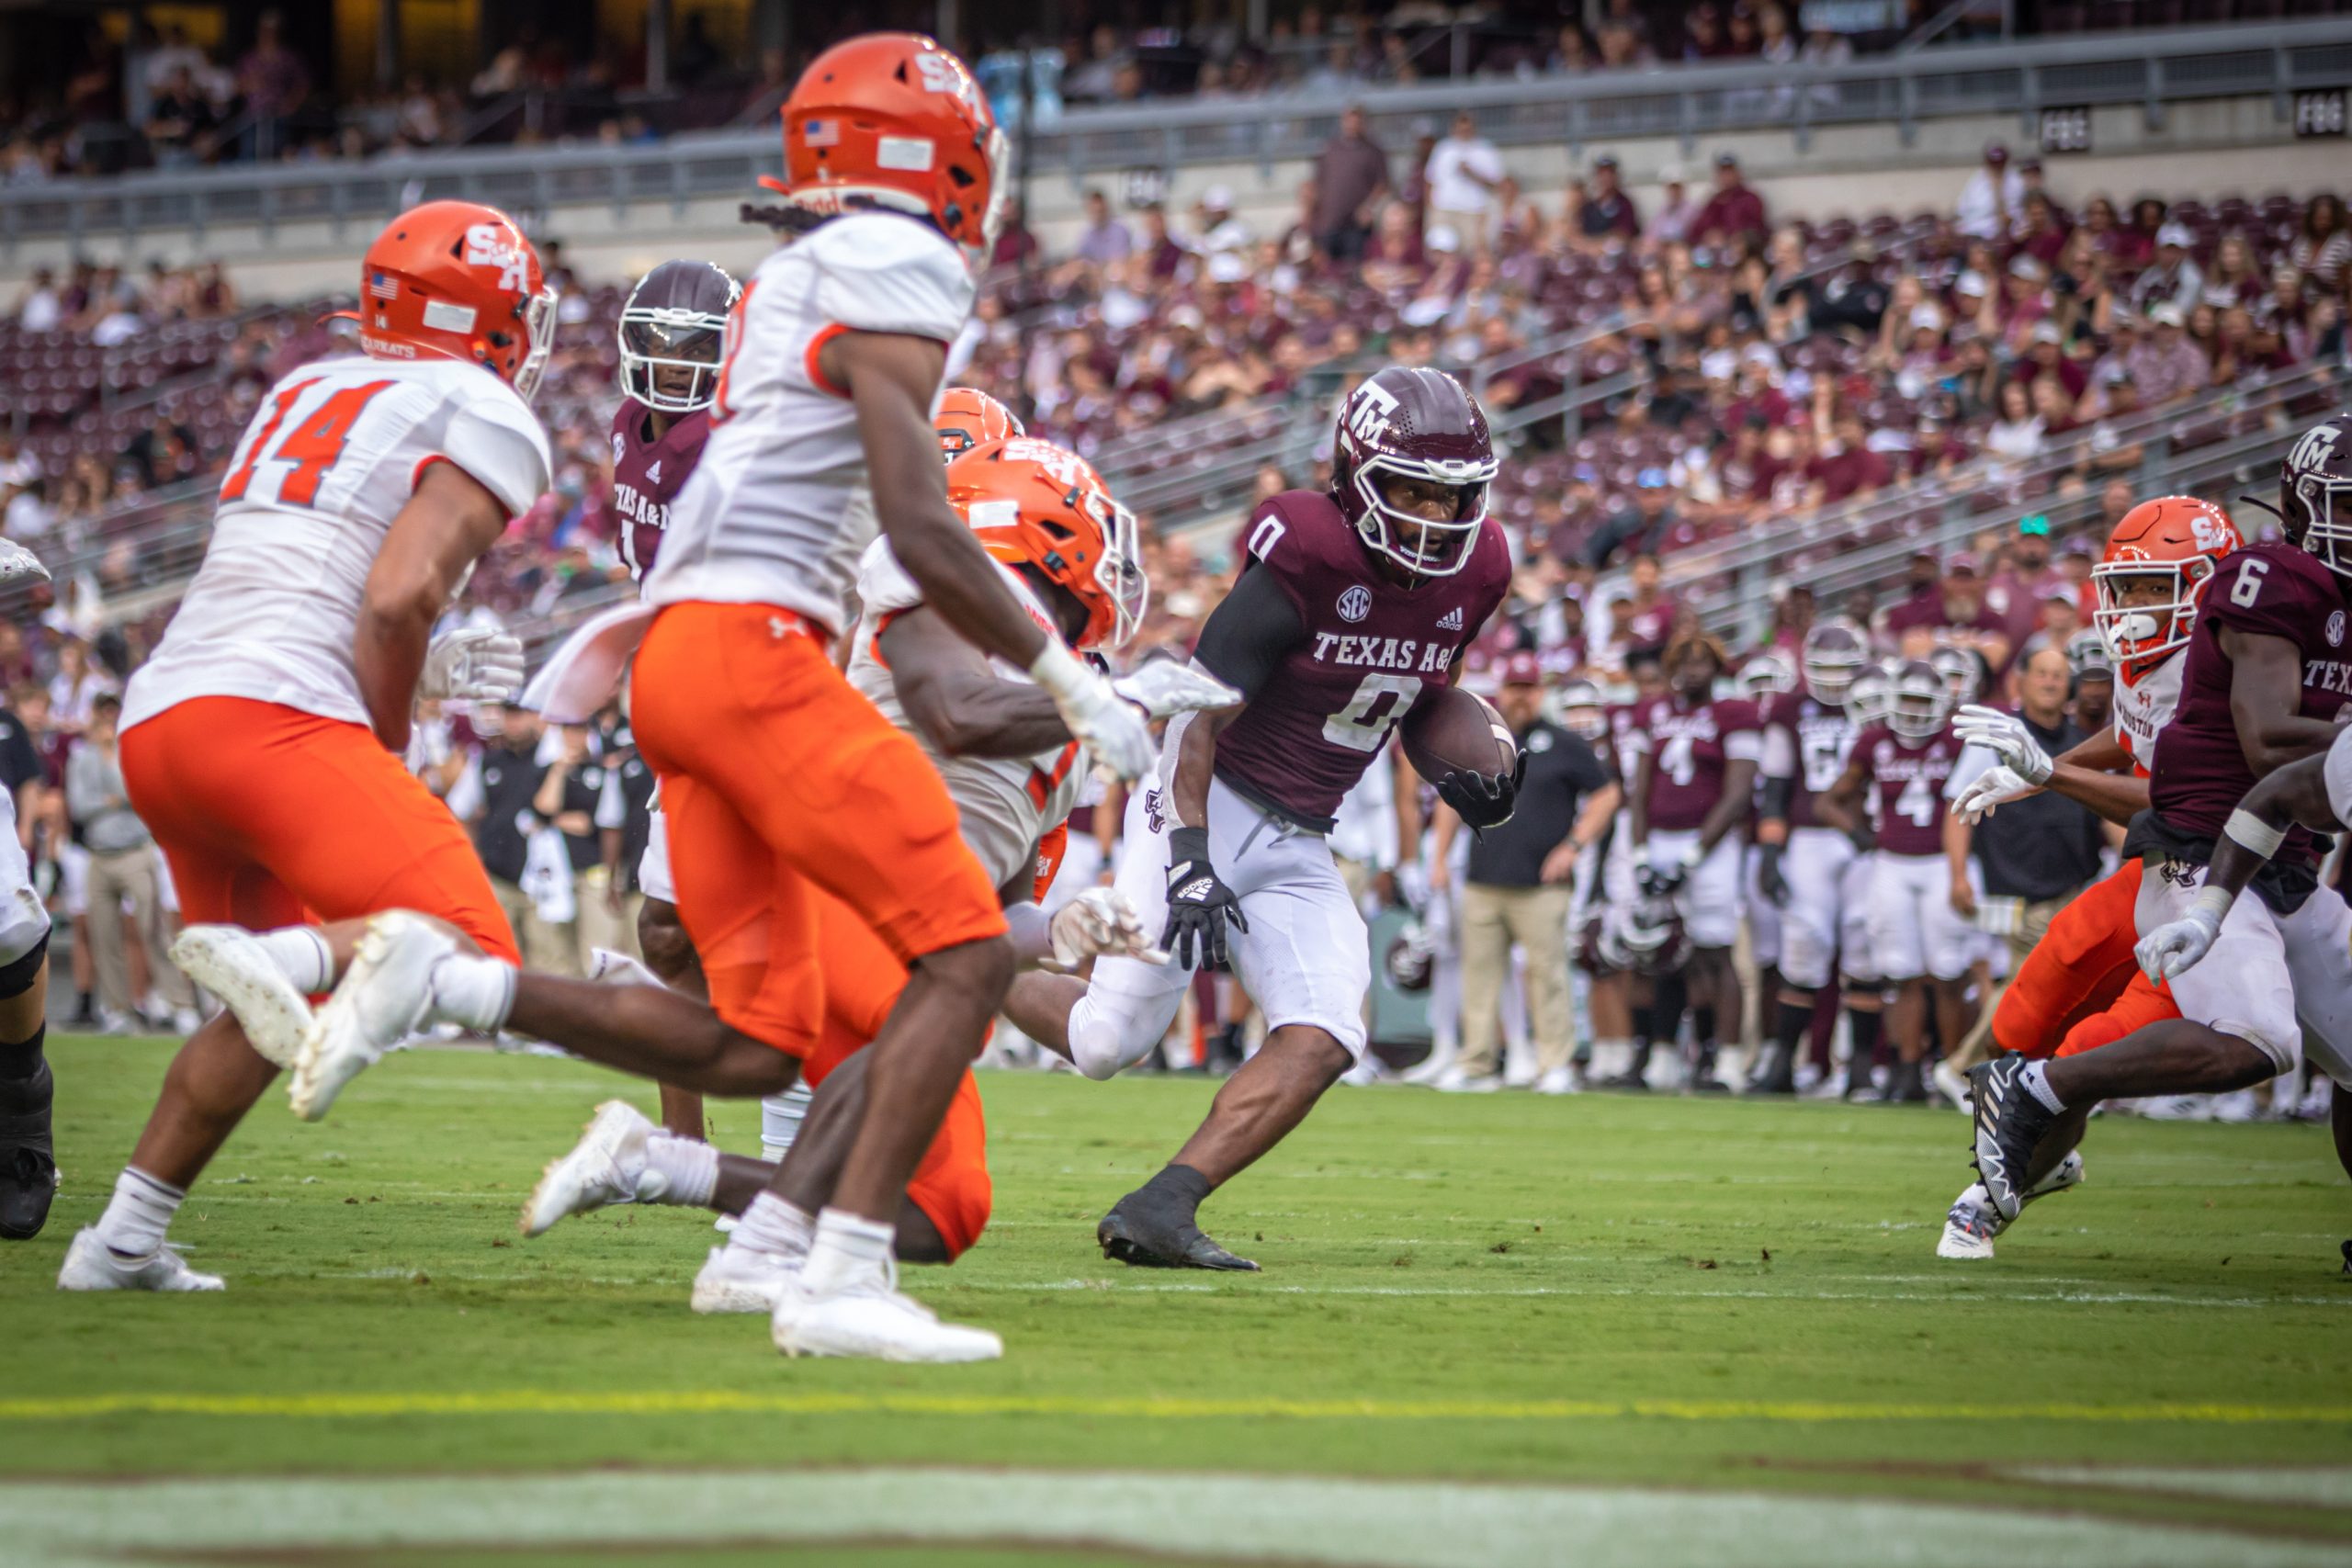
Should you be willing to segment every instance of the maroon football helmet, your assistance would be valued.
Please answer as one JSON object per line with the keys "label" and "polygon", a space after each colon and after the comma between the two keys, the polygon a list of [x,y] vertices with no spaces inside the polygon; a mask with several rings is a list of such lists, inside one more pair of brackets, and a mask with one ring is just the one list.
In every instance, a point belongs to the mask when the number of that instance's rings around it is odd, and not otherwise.
{"label": "maroon football helmet", "polygon": [[729,273],[707,261],[675,260],[660,264],[637,282],[624,306],[616,331],[624,393],[649,407],[669,413],[687,413],[710,406],[718,371],[720,338],[741,288]]}
{"label": "maroon football helmet", "polygon": [[[2337,413],[2317,423],[2301,434],[2282,461],[2278,509],[2287,539],[2312,553],[2336,573],[2352,577],[2352,413]],[[2341,517],[2335,510],[2339,498],[2346,503]]]}
{"label": "maroon football helmet", "polygon": [[1858,626],[1840,617],[1815,622],[1806,632],[1801,649],[1801,662],[1805,687],[1810,695],[1826,706],[1838,707],[1844,703],[1856,677],[1871,662],[1867,640]]}
{"label": "maroon football helmet", "polygon": [[[1421,577],[1452,576],[1466,565],[1486,514],[1487,491],[1498,469],[1487,421],[1476,401],[1453,377],[1434,369],[1390,367],[1361,382],[1339,411],[1334,443],[1332,498],[1369,548]],[[1434,523],[1389,503],[1382,487],[1383,476],[1419,478],[1453,488],[1459,502],[1453,520]]]}

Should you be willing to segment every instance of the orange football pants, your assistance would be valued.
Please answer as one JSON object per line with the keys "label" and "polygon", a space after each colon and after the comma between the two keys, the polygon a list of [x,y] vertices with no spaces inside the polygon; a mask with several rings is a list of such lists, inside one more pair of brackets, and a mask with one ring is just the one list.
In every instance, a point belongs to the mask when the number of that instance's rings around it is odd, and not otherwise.
{"label": "orange football pants", "polygon": [[2147,1023],[2179,1016],[2167,993],[2146,983],[2132,954],[2136,940],[2135,907],[2142,878],[2142,863],[2133,859],[2085,891],[2054,919],[2044,937],[2021,965],[1994,1014],[1994,1042],[2002,1049],[2032,1057],[2069,1055],[2109,1043]]}
{"label": "orange football pants", "polygon": [[[774,606],[691,604],[663,609],[636,656],[635,736],[661,779],[680,916],[702,962],[715,1009],[729,1025],[803,1060],[811,1087],[880,1032],[915,961],[926,953],[1006,932],[995,888],[960,837],[958,814],[929,758],[835,671],[810,624]],[[978,1088],[967,1072],[908,1190],[955,1253],[970,1246],[987,1222],[990,1195]]]}
{"label": "orange football pants", "polygon": [[514,935],[467,832],[448,810],[366,727],[268,703],[235,697],[203,697],[182,703],[131,726],[120,737],[120,762],[131,805],[165,852],[187,922],[232,923],[257,930],[357,918],[390,908],[411,908],[454,924],[486,954],[520,964]]}

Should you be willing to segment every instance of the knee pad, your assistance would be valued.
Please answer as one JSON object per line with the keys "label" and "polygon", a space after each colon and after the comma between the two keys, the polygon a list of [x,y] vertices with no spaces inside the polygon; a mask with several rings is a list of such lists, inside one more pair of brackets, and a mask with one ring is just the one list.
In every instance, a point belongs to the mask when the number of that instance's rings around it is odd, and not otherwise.
{"label": "knee pad", "polygon": [[[29,989],[39,976],[47,954],[50,933],[45,923],[28,950],[0,964],[0,1000],[9,999],[23,994]],[[0,952],[5,952],[7,944],[0,942]]]}
{"label": "knee pad", "polygon": [[1159,1043],[1159,1034],[1138,1040],[1144,1025],[1131,1003],[1091,990],[1075,1003],[1069,1019],[1068,1038],[1073,1063],[1084,1076],[1098,1081],[1105,1080],[1146,1056]]}

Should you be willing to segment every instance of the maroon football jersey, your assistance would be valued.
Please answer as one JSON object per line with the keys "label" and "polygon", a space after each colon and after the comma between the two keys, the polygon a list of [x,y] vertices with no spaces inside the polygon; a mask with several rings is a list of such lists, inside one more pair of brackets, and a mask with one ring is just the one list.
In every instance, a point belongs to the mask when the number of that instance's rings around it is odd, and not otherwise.
{"label": "maroon football jersey", "polygon": [[1657,754],[1645,807],[1649,829],[1697,829],[1723,795],[1726,765],[1732,760],[1760,761],[1761,739],[1756,705],[1745,698],[1723,698],[1694,704],[1672,694],[1637,705],[1634,716],[1635,744]]}
{"label": "maroon football jersey", "polygon": [[[2302,655],[2301,717],[2335,719],[2352,691],[2352,648],[2346,648],[2346,602],[2337,576],[2310,553],[2288,543],[2255,544],[2225,558],[2204,592],[2188,652],[2178,705],[2172,720],[2158,733],[2151,781],[2152,805],[2167,827],[2199,838],[2218,838],[2233,807],[2256,781],[2242,749],[2229,705],[2233,667],[2219,645],[2222,626],[2290,640]],[[2310,835],[2298,827],[2274,861],[2308,861]]]}
{"label": "maroon football jersey", "polygon": [[1255,511],[1245,534],[1250,572],[1266,571],[1297,612],[1304,636],[1216,741],[1216,773],[1252,797],[1309,823],[1327,821],[1385,744],[1393,728],[1429,690],[1447,684],[1452,666],[1506,596],[1510,572],[1508,547],[1500,526],[1491,519],[1483,526],[1461,571],[1405,588],[1387,579],[1328,494],[1295,490],[1271,498]]}
{"label": "maroon football jersey", "polygon": [[1785,733],[1795,759],[1787,818],[1791,829],[1823,826],[1815,809],[1815,798],[1833,786],[1846,766],[1858,730],[1842,707],[1824,704],[1804,692],[1766,694],[1759,705],[1759,725],[1768,731],[1778,729]]}
{"label": "maroon football jersey", "polygon": [[1863,729],[1854,743],[1876,794],[1879,822],[1876,844],[1884,852],[1900,855],[1941,854],[1945,789],[1963,746],[1949,726],[1924,742],[1901,739],[1884,722]]}
{"label": "maroon football jersey", "polygon": [[632,398],[624,400],[612,423],[613,473],[612,508],[619,521],[619,550],[633,578],[641,579],[654,564],[662,535],[668,526],[671,504],[697,464],[710,426],[706,410],[673,416],[673,423],[659,440],[645,440],[649,410]]}

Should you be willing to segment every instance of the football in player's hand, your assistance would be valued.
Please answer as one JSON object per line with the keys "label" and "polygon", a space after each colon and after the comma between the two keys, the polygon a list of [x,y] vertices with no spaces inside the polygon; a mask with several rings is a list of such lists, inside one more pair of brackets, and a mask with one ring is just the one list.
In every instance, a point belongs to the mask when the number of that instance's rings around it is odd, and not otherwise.
{"label": "football in player's hand", "polygon": [[1519,757],[1508,726],[1496,709],[1476,694],[1457,687],[1444,687],[1421,700],[1400,725],[1401,740],[1408,761],[1422,779],[1433,784],[1453,772],[1471,772],[1491,777],[1513,773]]}

